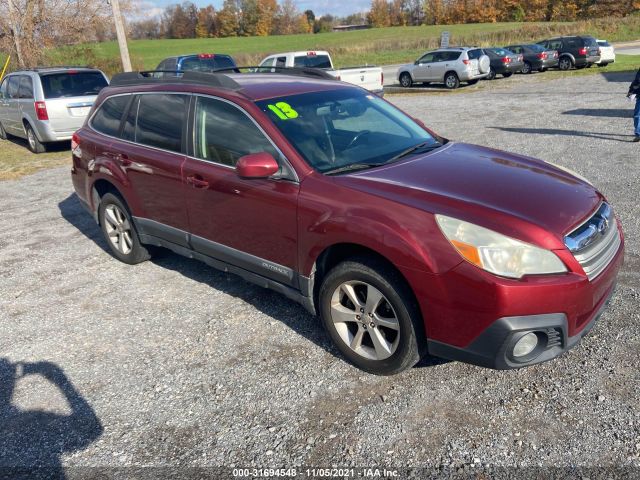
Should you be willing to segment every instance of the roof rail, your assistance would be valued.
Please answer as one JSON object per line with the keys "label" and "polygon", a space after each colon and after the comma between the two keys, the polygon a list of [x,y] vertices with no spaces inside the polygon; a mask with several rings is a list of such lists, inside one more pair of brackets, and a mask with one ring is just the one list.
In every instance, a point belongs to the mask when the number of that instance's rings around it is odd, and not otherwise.
{"label": "roof rail", "polygon": [[109,86],[120,86],[165,83],[194,83],[224,88],[234,90],[238,90],[242,87],[230,77],[225,74],[214,72],[181,71],[171,70],[154,70],[150,71],[130,72],[119,73],[113,76]]}
{"label": "roof rail", "polygon": [[241,67],[231,67],[219,69],[216,69],[215,72],[219,72],[230,71],[239,72],[243,70],[247,70],[251,73],[276,74],[303,76],[332,80],[336,80],[336,77],[335,77],[324,70],[319,68],[305,67],[291,67],[269,66],[245,66]]}

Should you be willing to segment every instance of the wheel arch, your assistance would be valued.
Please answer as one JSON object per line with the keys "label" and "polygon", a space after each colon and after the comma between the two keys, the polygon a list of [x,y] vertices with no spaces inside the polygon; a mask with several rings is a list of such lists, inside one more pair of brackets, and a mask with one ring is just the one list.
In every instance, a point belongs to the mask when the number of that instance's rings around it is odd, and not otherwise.
{"label": "wheel arch", "polygon": [[559,60],[563,58],[564,57],[569,58],[570,62],[571,60],[572,65],[575,65],[575,58],[571,53],[567,52],[563,53],[562,52],[559,56]]}
{"label": "wheel arch", "polygon": [[309,292],[313,300],[314,309],[318,315],[319,293],[322,281],[331,269],[340,263],[348,259],[369,258],[379,262],[396,273],[417,307],[417,312],[421,311],[415,293],[408,280],[401,271],[389,258],[369,247],[358,243],[343,242],[327,246],[318,256],[314,262],[309,280]]}

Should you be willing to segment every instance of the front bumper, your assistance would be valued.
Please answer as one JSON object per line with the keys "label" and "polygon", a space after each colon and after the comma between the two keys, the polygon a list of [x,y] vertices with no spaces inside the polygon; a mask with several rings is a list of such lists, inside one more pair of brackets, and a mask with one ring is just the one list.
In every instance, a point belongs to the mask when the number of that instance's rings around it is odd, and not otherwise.
{"label": "front bumper", "polygon": [[[428,339],[428,350],[431,355],[464,362],[484,367],[503,370],[520,368],[551,360],[561,355],[578,344],[581,339],[589,333],[605,309],[614,291],[613,286],[593,317],[580,331],[573,336],[568,336],[568,323],[567,316],[561,313],[499,318],[467,347],[463,348],[456,347]],[[519,361],[511,355],[515,343],[525,334],[531,332],[536,332],[542,340],[535,354]]]}

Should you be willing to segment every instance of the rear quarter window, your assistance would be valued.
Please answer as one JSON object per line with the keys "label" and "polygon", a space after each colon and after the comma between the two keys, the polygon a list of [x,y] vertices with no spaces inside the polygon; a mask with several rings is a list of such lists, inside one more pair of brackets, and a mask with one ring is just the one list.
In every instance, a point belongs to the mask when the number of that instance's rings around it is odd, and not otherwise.
{"label": "rear quarter window", "polygon": [[476,60],[480,58],[482,54],[482,51],[480,50],[469,50],[467,53],[469,59],[474,60]]}
{"label": "rear quarter window", "polygon": [[101,72],[77,72],[73,73],[67,72],[61,73],[41,74],[41,82],[45,98],[49,99],[96,95],[100,92],[101,89],[107,86],[107,81]]}
{"label": "rear quarter window", "polygon": [[106,135],[117,137],[119,132],[122,117],[129,101],[131,97],[130,95],[122,95],[108,98],[102,103],[94,115],[91,121],[91,126],[97,131]]}

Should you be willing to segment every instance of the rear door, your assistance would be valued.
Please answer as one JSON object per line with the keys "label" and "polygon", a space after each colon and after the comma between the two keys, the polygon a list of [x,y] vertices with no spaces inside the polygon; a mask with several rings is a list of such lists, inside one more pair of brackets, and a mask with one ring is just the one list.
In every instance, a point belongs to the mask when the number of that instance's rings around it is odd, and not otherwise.
{"label": "rear door", "polygon": [[479,58],[483,55],[483,51],[479,49],[474,49],[467,52],[468,57],[470,61],[471,69],[471,75],[476,76],[480,74],[479,67]]}
{"label": "rear door", "polygon": [[186,197],[192,245],[196,251],[288,285],[297,286],[297,223],[296,216],[299,185],[288,176],[284,178],[244,179],[236,175],[235,166],[239,158],[250,153],[268,152],[284,166],[286,162],[274,145],[246,112],[227,100],[206,96],[195,96],[194,127],[192,155],[186,159],[183,171],[186,184]]}
{"label": "rear door", "polygon": [[146,93],[137,95],[129,106],[118,138],[114,140],[110,148],[115,160],[121,165],[136,196],[138,209],[133,215],[140,217],[139,222],[142,233],[160,237],[181,245],[186,246],[186,233],[188,226],[181,171],[185,158],[186,130],[189,95],[169,93]]}
{"label": "rear door", "polygon": [[71,135],[82,126],[100,90],[109,84],[101,71],[73,70],[48,73],[40,73],[41,85],[51,128],[59,135]]}

